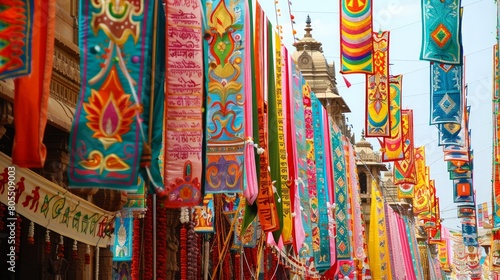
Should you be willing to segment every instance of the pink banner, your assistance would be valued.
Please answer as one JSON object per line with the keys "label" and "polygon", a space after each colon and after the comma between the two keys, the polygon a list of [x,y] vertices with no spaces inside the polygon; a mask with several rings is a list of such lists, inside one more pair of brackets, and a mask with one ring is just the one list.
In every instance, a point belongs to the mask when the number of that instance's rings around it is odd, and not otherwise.
{"label": "pink banner", "polygon": [[166,4],[167,18],[166,36],[167,40],[166,71],[165,136],[164,143],[165,147],[164,182],[167,194],[165,206],[171,208],[198,205],[201,200],[200,183],[202,171],[202,141],[203,137],[202,120],[203,92],[203,77],[202,24],[201,7],[198,1],[188,1],[181,7],[173,0],[167,0]]}

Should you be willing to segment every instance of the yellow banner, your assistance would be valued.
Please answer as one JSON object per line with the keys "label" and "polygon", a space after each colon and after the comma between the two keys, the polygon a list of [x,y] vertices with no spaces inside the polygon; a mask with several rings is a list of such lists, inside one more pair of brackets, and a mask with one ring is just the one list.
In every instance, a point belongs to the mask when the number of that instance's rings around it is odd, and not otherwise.
{"label": "yellow banner", "polygon": [[0,152],[0,169],[2,178],[0,182],[0,202],[6,205],[15,207],[16,212],[37,224],[59,234],[89,245],[102,247],[106,247],[112,240],[115,213],[108,212],[83,199],[28,169],[18,167],[11,164],[11,158]]}

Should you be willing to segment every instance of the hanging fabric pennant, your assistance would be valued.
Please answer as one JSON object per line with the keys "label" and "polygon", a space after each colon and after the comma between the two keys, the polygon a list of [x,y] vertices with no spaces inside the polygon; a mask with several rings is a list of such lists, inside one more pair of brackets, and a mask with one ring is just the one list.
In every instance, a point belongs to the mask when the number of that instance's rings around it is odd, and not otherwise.
{"label": "hanging fabric pennant", "polygon": [[390,89],[389,93],[390,103],[390,137],[384,137],[382,142],[380,141],[381,145],[382,157],[382,161],[385,162],[395,161],[404,159],[403,147],[402,126],[401,110],[402,98],[402,75],[397,75],[395,76],[390,76],[389,83]]}
{"label": "hanging fabric pennant", "polygon": [[316,263],[319,259],[320,255],[320,237],[318,203],[317,176],[315,147],[314,138],[314,126],[315,126],[312,108],[311,95],[313,94],[309,85],[304,81],[302,89],[305,126],[305,131],[307,154],[307,174],[308,188],[309,192],[308,196],[310,208],[310,215],[312,235],[312,250]]}
{"label": "hanging fabric pennant", "polygon": [[[34,18],[34,14],[35,6],[37,6],[37,13],[47,13],[46,9],[40,9],[39,5],[35,5],[35,1],[31,0],[13,0],[11,1],[5,1],[0,4],[0,37],[3,43],[0,49],[0,80],[27,75],[31,72],[32,59],[38,59],[38,57],[32,57],[32,47],[34,54],[40,46],[32,46],[32,37]],[[38,36],[40,33],[36,33],[33,35]],[[40,14],[41,19],[44,15]],[[39,25],[34,27],[38,29]],[[39,30],[34,31],[39,32]]]}
{"label": "hanging fabric pennant", "polygon": [[[47,118],[54,47],[56,4],[54,0],[48,1],[6,1],[15,7],[6,8],[5,4],[0,5],[0,9],[4,8],[0,15],[0,36],[3,40],[0,47],[0,62],[5,62],[8,69],[4,69],[6,73],[0,75],[6,78],[10,75],[15,76],[24,75],[31,71],[31,75],[15,78],[14,97],[14,118],[15,134],[12,149],[12,162],[20,167],[29,168],[43,168],[47,153],[46,147],[43,141]],[[6,22],[13,25],[3,26]],[[26,37],[31,35],[28,32],[32,32],[32,38]]]}
{"label": "hanging fabric pennant", "polygon": [[[282,185],[286,185],[288,178],[288,171],[285,165],[283,171],[281,168],[281,161],[286,162],[286,151],[284,146],[282,101],[281,90],[281,56],[280,49],[281,49],[279,37],[273,30],[271,23],[267,20],[267,58],[269,63],[267,83],[267,110],[268,121],[265,125],[268,130],[268,140],[269,162],[270,174],[271,178],[279,223],[279,228],[273,232],[274,241],[279,244],[284,222],[284,217],[283,212],[284,202],[282,198]],[[289,219],[290,207],[289,195],[288,193],[287,208],[287,216]],[[273,43],[273,36],[277,45],[276,48]]]}
{"label": "hanging fabric pennant", "polygon": [[209,233],[214,232],[214,222],[215,216],[214,207],[213,194],[206,194],[204,197],[201,205],[194,206],[192,212],[192,220],[195,222],[194,229],[196,232]]}
{"label": "hanging fabric pennant", "polygon": [[463,107],[462,92],[462,66],[431,62],[430,67],[431,78],[430,101],[431,109],[430,124],[454,123],[461,124],[462,120]]}
{"label": "hanging fabric pennant", "polygon": [[292,205],[291,186],[289,167],[288,162],[287,144],[288,122],[291,120],[287,120],[288,111],[287,107],[290,89],[289,82],[288,52],[285,46],[282,46],[277,33],[275,33],[276,39],[276,67],[277,71],[276,96],[276,100],[278,124],[279,161],[280,169],[280,175],[282,184],[282,188],[281,192],[283,220],[282,240],[285,245],[292,244],[293,238]]}
{"label": "hanging fabric pennant", "polygon": [[[334,197],[335,189],[333,159],[333,139],[334,135],[332,126],[334,122],[333,117],[325,113],[324,116],[324,122],[327,133],[324,133],[325,152],[326,174],[327,179],[325,188],[327,201],[326,203],[327,207],[329,239],[330,243],[330,262],[333,268],[328,269],[331,270],[335,269],[334,265],[337,261],[335,230],[336,219],[335,218],[335,207],[334,209],[335,201]],[[350,161],[354,161],[354,167],[349,164],[349,170],[355,174],[350,182],[354,188],[357,186],[357,198],[359,198],[359,185],[357,181],[357,173],[354,155],[354,150],[351,145],[349,145],[350,149],[349,151]],[[354,215],[358,214],[357,210],[361,211],[359,203],[359,209],[353,209]],[[353,202],[356,197],[354,194],[353,196]],[[325,274],[329,274],[329,270]],[[352,219],[355,220],[356,216]]]}
{"label": "hanging fabric pennant", "polygon": [[414,163],[414,153],[413,116],[413,110],[410,109],[401,111],[402,117],[402,133],[404,146],[403,147],[403,151],[405,156],[404,160],[396,161],[394,165],[394,184],[398,185],[403,184],[416,184],[416,173]]}
{"label": "hanging fabric pennant", "polygon": [[446,227],[442,227],[442,239],[440,243],[438,243],[438,259],[440,264],[443,271],[448,273],[451,272],[451,264],[450,260],[451,246],[451,240],[449,231]]}
{"label": "hanging fabric pennant", "polygon": [[[151,45],[152,17],[153,8],[151,1],[135,1],[131,7],[124,3],[109,3],[80,0],[80,26],[89,26],[89,28],[80,28],[81,72],[82,85],[70,139],[69,181],[71,187],[100,187],[130,190],[137,189],[139,166],[143,143],[147,139],[141,123],[140,116],[146,78],[145,72],[150,68]],[[119,15],[111,11],[124,9],[124,13]],[[119,29],[125,22],[127,27]]]}
{"label": "hanging fabric pennant", "polygon": [[426,60],[450,64],[461,64],[463,51],[462,47],[461,28],[461,0],[421,0],[422,22],[422,44],[420,56],[420,60]]}
{"label": "hanging fabric pennant", "polygon": [[203,0],[202,4],[206,9],[206,17],[208,28],[205,46],[206,84],[207,89],[206,132],[206,168],[205,189],[206,193],[235,192],[243,192],[243,179],[244,125],[244,74],[245,56],[243,56],[244,42],[248,35],[244,31],[244,17],[237,16],[236,11],[242,15],[246,15],[245,1],[234,3],[227,0],[210,1]]}
{"label": "hanging fabric pennant", "polygon": [[337,235],[336,239],[337,245],[337,259],[352,260],[352,253],[351,249],[352,247],[350,233],[350,226],[349,205],[348,181],[345,174],[346,166],[345,155],[344,155],[342,139],[342,132],[335,123],[332,127],[334,135],[332,146],[333,152],[334,179],[335,187],[335,214],[337,225]]}
{"label": "hanging fabric pennant", "polygon": [[303,226],[304,232],[299,231],[299,228],[295,226],[296,245],[299,250],[299,255],[303,258],[308,259],[313,256],[312,241],[311,206],[310,208],[309,194],[307,154],[307,149],[303,95],[302,89],[305,83],[305,80],[293,61],[291,61],[292,63],[291,67],[293,75],[292,80],[292,88],[293,98],[291,98],[291,103],[293,110],[293,115],[295,134],[294,132],[296,147],[294,153],[297,157],[297,161],[294,163],[295,165],[297,176],[297,181],[296,183],[298,191],[296,195],[300,200],[299,206],[294,208],[300,211],[295,213],[301,215],[301,221]]}
{"label": "hanging fabric pennant", "polygon": [[268,67],[267,52],[265,40],[267,37],[267,18],[259,3],[257,1],[255,20],[255,39],[253,51],[255,67],[255,91],[256,99],[255,105],[257,108],[257,117],[258,125],[255,129],[254,134],[254,138],[258,138],[257,143],[259,148],[259,168],[258,172],[259,184],[259,191],[257,199],[257,204],[259,220],[261,227],[264,232],[271,232],[277,230],[280,226],[277,211],[269,168],[269,158],[267,122],[267,115],[265,109],[265,101],[267,98],[267,91],[264,87],[267,83],[268,78],[267,73]]}
{"label": "hanging fabric pennant", "polygon": [[474,195],[473,190],[472,179],[455,179],[457,180],[453,180],[454,196],[454,202],[457,203],[470,203],[474,202]]}
{"label": "hanging fabric pennant", "polygon": [[[199,204],[202,198],[201,192],[202,158],[203,123],[202,119],[204,70],[203,66],[202,13],[200,5],[179,6],[172,2],[167,2],[165,8],[167,21],[166,30],[167,37],[166,48],[167,56],[166,61],[167,78],[165,96],[166,100],[165,117],[165,139],[164,143],[165,159],[164,169],[165,201],[164,206],[170,208],[179,208],[185,206],[194,206]],[[220,184],[224,186],[227,178],[221,178]],[[213,179],[213,173],[206,173],[211,175],[208,179]],[[213,96],[218,92],[212,91]],[[213,24],[208,23],[213,29]],[[217,83],[216,79],[211,83]]]}
{"label": "hanging fabric pennant", "polygon": [[418,215],[423,212],[429,212],[429,187],[427,177],[427,169],[425,161],[425,146],[421,146],[414,149],[415,158],[416,178],[416,183],[414,186],[413,209],[415,215]]}
{"label": "hanging fabric pennant", "polygon": [[401,242],[401,237],[402,235],[399,231],[398,226],[397,213],[390,207],[386,207],[386,217],[387,231],[391,261],[391,267],[393,270],[392,272],[395,279],[405,279],[406,273],[404,259],[404,253],[403,248]]}
{"label": "hanging fabric pennant", "polygon": [[404,222],[406,229],[406,233],[410,249],[410,251],[412,258],[413,266],[415,269],[415,279],[425,279],[424,276],[422,261],[420,257],[418,245],[416,237],[415,229],[415,225],[408,220],[408,217],[404,216],[403,215]]}
{"label": "hanging fabric pennant", "polygon": [[410,247],[410,241],[408,240],[408,236],[406,228],[405,221],[400,215],[396,215],[398,229],[400,236],[399,241],[400,241],[403,254],[404,265],[405,267],[404,271],[405,271],[407,275],[407,279],[417,279],[415,276],[415,269],[413,264],[412,255]]}
{"label": "hanging fabric pennant", "polygon": [[368,253],[369,257],[371,274],[374,279],[380,279],[384,278],[389,280],[393,278],[390,257],[388,238],[388,234],[386,225],[385,204],[384,202],[378,186],[376,182],[372,180],[370,219]]}
{"label": "hanging fabric pennant", "polygon": [[442,146],[451,145],[458,146],[462,147],[465,143],[465,130],[461,129],[462,128],[460,124],[452,123],[444,123],[440,124],[437,124],[438,132],[438,146]]}
{"label": "hanging fabric pennant", "polygon": [[117,214],[114,224],[115,234],[113,250],[113,261],[131,261],[133,253],[132,249],[133,225],[133,219],[134,219],[132,215],[123,215]]}
{"label": "hanging fabric pennant", "polygon": [[453,161],[448,161],[448,165],[449,177],[451,180],[458,179],[468,179],[472,178],[472,167],[470,163],[471,162]]}
{"label": "hanging fabric pennant", "polygon": [[500,79],[499,58],[499,45],[495,43],[493,50],[493,99],[497,101],[500,97]]}
{"label": "hanging fabric pennant", "polygon": [[325,146],[327,142],[324,142],[324,131],[326,131],[324,120],[324,115],[326,115],[326,111],[319,100],[313,92],[311,92],[311,97],[312,113],[314,132],[314,145],[316,168],[316,178],[318,209],[317,208],[319,235],[319,250],[318,258],[315,257],[315,261],[316,269],[321,272],[326,270],[331,267],[330,256],[330,239],[328,230],[329,228],[328,212],[329,212],[327,203],[328,199],[328,194],[326,173],[327,171],[326,163]]}
{"label": "hanging fabric pennant", "polygon": [[389,85],[389,31],[383,32],[373,32],[374,64],[373,74],[366,75],[366,96],[365,111],[366,115],[365,128],[365,133],[366,137],[391,137],[391,121],[390,111],[391,101],[389,93],[390,90]]}
{"label": "hanging fabric pennant", "polygon": [[341,73],[347,74],[352,73],[373,73],[373,46],[371,34],[372,34],[372,0],[360,1],[356,1],[340,0],[340,25]]}

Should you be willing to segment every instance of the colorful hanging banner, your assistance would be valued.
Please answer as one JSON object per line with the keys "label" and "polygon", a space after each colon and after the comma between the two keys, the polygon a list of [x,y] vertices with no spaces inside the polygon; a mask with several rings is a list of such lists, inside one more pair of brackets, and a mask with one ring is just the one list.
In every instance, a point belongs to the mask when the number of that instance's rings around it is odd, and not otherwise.
{"label": "colorful hanging banner", "polygon": [[[202,18],[200,5],[180,6],[173,2],[167,0],[165,9],[167,22],[166,29],[167,36],[166,47],[167,56],[166,61],[166,68],[167,78],[165,94],[166,98],[165,119],[165,147],[164,182],[166,193],[165,207],[172,208],[179,208],[185,206],[194,206],[199,204],[202,198],[201,190],[203,125],[202,126],[203,90],[204,73],[203,62]],[[211,173],[206,172],[209,181],[216,177],[220,187],[225,184],[227,178],[219,178]],[[220,171],[218,167],[223,168],[223,165],[210,168],[211,172]],[[211,95],[216,95],[221,93],[212,89]],[[218,83],[214,79],[213,83]],[[207,187],[207,191],[212,189]]]}
{"label": "colorful hanging banner", "polygon": [[483,223],[484,227],[492,226],[491,225],[490,221],[489,210],[488,203],[487,202],[483,202],[485,203],[482,203],[483,213]]}
{"label": "colorful hanging banner", "polygon": [[311,214],[309,198],[309,193],[308,176],[307,172],[308,168],[307,159],[307,146],[305,128],[305,118],[303,100],[302,88],[305,83],[305,80],[293,61],[292,60],[293,81],[292,85],[293,99],[293,114],[296,142],[296,152],[297,158],[296,165],[298,177],[297,182],[298,196],[300,199],[300,214],[302,218],[302,223],[305,233],[299,232],[295,235],[304,235],[302,244],[297,244],[297,248],[299,249],[299,255],[303,258],[308,259],[313,256],[312,243],[312,235]]}
{"label": "colorful hanging banner", "polygon": [[454,145],[455,146],[464,146],[465,138],[465,130],[461,129],[461,125],[454,123],[443,123],[441,124],[437,124],[438,132],[438,146]]}
{"label": "colorful hanging banner", "polygon": [[491,261],[492,266],[495,270],[496,271],[500,271],[500,229],[497,228],[492,230],[492,242],[491,246],[492,258],[492,263]]}
{"label": "colorful hanging banner", "polygon": [[134,217],[130,215],[121,216],[117,214],[114,225],[115,235],[114,246],[112,247],[113,257],[113,261],[131,261],[133,252],[132,250],[133,226],[133,221]]}
{"label": "colorful hanging banner", "polygon": [[206,167],[205,192],[210,193],[233,192],[243,192],[243,155],[245,142],[244,135],[244,105],[245,96],[243,91],[244,87],[244,73],[245,57],[243,52],[245,41],[250,34],[244,34],[244,17],[238,16],[236,11],[242,15],[247,14],[244,0],[236,3],[228,0],[207,1],[203,0],[202,5],[207,8],[205,12],[208,29],[205,36],[210,36],[205,39],[204,56],[207,76],[206,81],[207,94],[206,117]]}
{"label": "colorful hanging banner", "polygon": [[477,213],[478,213],[477,217],[478,225],[479,227],[483,227],[484,218],[483,215],[483,204],[478,204],[477,206],[478,210]]}
{"label": "colorful hanging banner", "polygon": [[493,99],[496,100],[500,98],[500,79],[499,58],[499,45],[495,43],[493,50],[493,78],[494,76],[493,83]]}
{"label": "colorful hanging banner", "polygon": [[430,114],[430,124],[435,124],[452,123],[461,124],[462,120],[463,107],[462,92],[462,67],[458,65],[452,65],[448,64],[431,62],[430,65],[431,80],[430,95]]}
{"label": "colorful hanging banner", "polygon": [[[31,70],[32,50],[32,37],[34,18],[34,7],[35,5],[33,0],[15,0],[11,1],[6,1],[0,5],[0,37],[3,43],[0,49],[0,80],[17,77],[30,74]],[[42,13],[46,13],[45,9]]]}
{"label": "colorful hanging banner", "polygon": [[[141,124],[142,101],[145,84],[150,77],[146,74],[150,68],[152,20],[153,7],[151,1],[144,0],[127,4],[126,2],[110,3],[80,0],[79,26],[87,26],[91,28],[81,28],[79,32],[81,56],[81,92],[76,111],[70,139],[69,179],[71,187],[94,187],[133,190],[138,188],[138,175],[143,143],[146,135]],[[112,11],[124,9],[124,14],[117,14]]]}
{"label": "colorful hanging banner", "polygon": [[328,213],[329,211],[327,203],[328,199],[327,178],[326,154],[325,153],[326,149],[323,137],[326,130],[324,119],[324,115],[326,115],[326,111],[321,103],[314,93],[311,91],[311,98],[314,133],[314,146],[316,166],[317,205],[319,236],[319,254],[315,255],[315,265],[317,270],[321,272],[329,269],[331,265],[330,258],[330,249],[329,224]]}
{"label": "colorful hanging banner", "polygon": [[463,51],[462,47],[461,28],[461,0],[421,0],[422,22],[422,44],[420,56],[420,60],[426,60],[451,64],[462,64],[462,55]]}
{"label": "colorful hanging banner", "polygon": [[[279,244],[284,223],[283,207],[285,202],[282,198],[282,186],[285,185],[288,179],[288,171],[285,164],[283,171],[281,167],[281,161],[286,162],[286,152],[284,144],[283,125],[283,116],[281,92],[281,49],[279,37],[273,30],[270,21],[267,21],[267,44],[266,48],[267,54],[267,60],[269,63],[267,85],[267,124],[266,124],[268,136],[269,169],[273,187],[274,195],[279,223],[279,229],[273,231],[274,243]],[[290,219],[290,205],[289,194],[287,194],[287,219]],[[273,36],[277,45],[273,45]],[[291,228],[287,228],[287,234],[290,232]],[[278,102],[279,106],[280,110],[278,110]]]}
{"label": "colorful hanging banner", "polygon": [[[30,75],[19,77],[14,80],[14,106],[13,110],[15,133],[12,148],[12,162],[22,168],[44,168],[47,151],[44,141],[44,134],[47,121],[50,92],[51,78],[53,67],[56,9],[56,0],[47,1],[29,1],[34,3],[24,7],[24,9],[31,7],[35,11],[25,17],[15,12],[24,13],[21,1],[1,1],[15,6],[1,11],[0,16],[9,21],[6,17],[17,23],[12,26],[4,27],[0,18],[0,36],[1,40],[0,49],[0,57],[2,62],[15,61],[24,51],[28,51],[29,57],[23,57],[24,63],[32,65]],[[31,45],[25,45],[31,50],[15,50],[16,46],[22,48],[24,43],[20,42],[26,34],[19,34],[32,29]],[[28,74],[21,67],[15,75]],[[16,55],[12,51],[19,51]]]}
{"label": "colorful hanging banner", "polygon": [[310,215],[312,235],[312,249],[315,260],[319,260],[320,252],[320,240],[319,217],[318,201],[317,178],[318,175],[316,167],[316,159],[314,137],[314,130],[315,126],[312,108],[311,95],[312,94],[310,86],[305,82],[302,88],[304,113],[306,145],[307,149],[307,172],[308,188],[309,192],[308,196],[310,208]]}
{"label": "colorful hanging banner", "polygon": [[390,89],[389,84],[389,31],[383,32],[374,32],[373,35],[374,63],[373,74],[366,75],[366,96],[365,111],[366,115],[365,128],[365,137],[390,137],[392,132],[390,110],[391,112],[391,99],[389,93]]}
{"label": "colorful hanging banner", "polygon": [[[413,118],[413,109],[401,110],[402,118],[402,122],[403,150],[405,157],[404,159],[399,161],[395,161],[394,166],[394,184],[398,185],[405,184],[416,184],[416,172],[414,162],[414,151]],[[405,194],[409,191],[405,191],[405,193],[401,197],[413,195],[411,193]]]}
{"label": "colorful hanging banner", "polygon": [[350,73],[373,73],[373,54],[372,31],[372,0],[358,1],[340,0],[340,27],[341,73],[347,74]]}
{"label": "colorful hanging banner", "polygon": [[[335,229],[336,220],[334,216],[335,215],[335,211],[334,207],[335,203],[334,195],[335,191],[333,157],[333,151],[332,147],[333,143],[333,131],[332,126],[334,122],[333,117],[325,113],[323,117],[324,118],[323,122],[325,125],[326,132],[323,134],[325,146],[326,170],[326,189],[327,205],[328,225],[330,249],[330,262],[333,266],[337,261]],[[359,199],[359,185],[357,179],[357,172],[355,162],[354,163],[354,167],[350,165],[348,170],[351,170],[355,175],[349,183],[353,184],[353,188],[357,187],[357,196],[353,195],[353,200]],[[349,154],[351,160],[355,160],[354,156],[354,150],[350,144],[351,150],[348,151],[353,153],[353,154]],[[353,209],[354,215],[357,214],[356,210],[360,211],[360,203],[358,209]],[[328,275],[328,271],[323,275]],[[352,219],[356,219],[355,215]],[[362,259],[361,254],[359,259]],[[355,168],[352,171],[351,168]],[[355,228],[359,231],[359,228]]]}
{"label": "colorful hanging banner", "polygon": [[470,203],[474,202],[474,194],[472,182],[472,179],[455,179],[457,180],[453,180],[454,196],[454,202],[457,203]]}
{"label": "colorful hanging banner", "polygon": [[397,75],[395,76],[390,76],[389,82],[390,92],[389,90],[390,108],[390,127],[391,125],[390,137],[384,137],[382,142],[379,140],[381,144],[382,158],[382,162],[387,162],[400,160],[404,159],[403,147],[402,126],[401,108],[402,102],[402,75]]}
{"label": "colorful hanging banner", "polygon": [[370,266],[371,274],[374,279],[392,279],[392,271],[390,259],[390,255],[386,222],[385,207],[386,207],[376,181],[372,180],[370,217],[369,232],[368,255],[370,262]]}
{"label": "colorful hanging banner", "polygon": [[207,233],[214,232],[214,207],[213,194],[206,194],[203,199],[202,205],[194,206],[193,209],[192,220],[195,222],[194,229],[197,232]]}
{"label": "colorful hanging banner", "polygon": [[346,164],[342,140],[342,133],[338,126],[334,123],[332,126],[333,133],[334,135],[332,143],[333,155],[334,177],[335,189],[335,216],[337,224],[337,234],[336,238],[337,246],[337,259],[352,259],[352,247],[350,233],[350,224],[349,205],[350,201],[348,191],[348,181],[346,177]]}
{"label": "colorful hanging banner", "polygon": [[385,207],[386,211],[386,226],[387,224],[386,232],[387,232],[389,248],[393,278],[398,279],[405,279],[407,273],[405,268],[404,257],[404,253],[401,242],[401,237],[402,235],[399,231],[398,226],[397,213],[390,207]]}
{"label": "colorful hanging banner", "polygon": [[414,149],[415,161],[415,165],[417,178],[417,182],[414,186],[413,209],[415,215],[420,215],[420,213],[427,213],[431,211],[429,207],[430,203],[429,198],[429,186],[427,178],[427,168],[425,164],[425,146],[421,146]]}
{"label": "colorful hanging banner", "polygon": [[235,224],[233,244],[232,245],[232,249],[236,250],[240,250],[241,246],[246,247],[255,247],[257,244],[257,221],[255,218],[248,226],[245,231],[242,231],[243,219],[244,217],[245,207],[239,207],[239,203],[246,203],[245,197],[240,194],[236,194],[238,200],[235,204],[235,211],[233,215],[236,220],[234,223]]}
{"label": "colorful hanging banner", "polygon": [[[13,166],[9,157],[0,152],[0,170],[4,170],[1,174],[0,189],[0,202],[6,205],[11,205],[15,201],[15,212],[39,225],[57,233],[70,238],[93,246],[105,247],[112,243],[113,237],[114,217],[115,213],[108,212],[85,200],[28,169]],[[16,189],[12,191],[11,182]],[[14,201],[8,197],[15,197]]]}

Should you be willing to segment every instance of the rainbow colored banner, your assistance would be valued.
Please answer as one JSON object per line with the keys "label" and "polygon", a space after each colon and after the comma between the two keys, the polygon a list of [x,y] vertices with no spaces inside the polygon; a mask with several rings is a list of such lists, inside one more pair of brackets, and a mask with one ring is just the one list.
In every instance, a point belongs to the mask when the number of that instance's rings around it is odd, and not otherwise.
{"label": "rainbow colored banner", "polygon": [[244,102],[246,98],[244,92],[244,71],[245,59],[250,59],[243,55],[244,46],[247,35],[244,28],[244,17],[237,16],[236,11],[243,15],[247,13],[244,0],[236,4],[229,0],[207,1],[203,0],[202,5],[207,8],[205,12],[208,29],[205,35],[205,55],[207,96],[206,115],[206,165],[205,192],[210,193],[233,192],[243,192],[243,156],[245,143],[244,134]]}
{"label": "rainbow colored banner", "polygon": [[340,27],[341,73],[347,74],[350,73],[362,73],[373,74],[373,54],[372,31],[372,0],[360,1],[340,0]]}
{"label": "rainbow colored banner", "polygon": [[402,126],[401,110],[402,100],[402,75],[397,75],[395,76],[391,76],[389,82],[390,89],[389,93],[390,103],[390,127],[391,125],[390,137],[384,137],[381,142],[382,160],[383,162],[387,162],[400,160],[404,159],[403,147]]}
{"label": "rainbow colored banner", "polygon": [[[0,80],[17,77],[30,74],[31,70],[31,65],[32,55],[31,51],[32,47],[32,33],[34,18],[34,0],[13,0],[11,1],[5,1],[0,4],[0,38],[2,42],[0,49]],[[48,12],[44,10],[43,13]]]}
{"label": "rainbow colored banner", "polygon": [[[71,187],[93,187],[129,190],[136,190],[138,186],[138,175],[143,143],[147,139],[141,123],[142,99],[147,98],[144,93],[151,61],[153,5],[152,1],[118,2],[109,3],[86,0],[80,0],[79,26],[88,28],[79,28],[81,59],[81,93],[77,106],[70,139],[69,181]],[[120,14],[114,13],[115,10],[123,10]]]}
{"label": "rainbow colored banner", "polygon": [[462,64],[462,55],[463,51],[462,47],[461,26],[461,0],[421,0],[422,22],[422,44],[420,56],[420,60],[426,60],[451,64]]}
{"label": "rainbow colored banner", "polygon": [[373,59],[374,65],[373,74],[366,75],[366,96],[365,111],[366,115],[365,128],[365,137],[390,137],[392,131],[391,122],[391,103],[389,81],[389,31],[383,32],[373,32],[373,43],[374,55]]}

